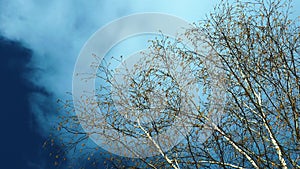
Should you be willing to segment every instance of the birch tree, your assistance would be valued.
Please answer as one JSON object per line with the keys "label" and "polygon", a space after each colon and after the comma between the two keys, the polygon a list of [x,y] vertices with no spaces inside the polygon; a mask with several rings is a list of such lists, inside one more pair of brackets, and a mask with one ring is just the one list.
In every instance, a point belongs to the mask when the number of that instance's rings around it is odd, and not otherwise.
{"label": "birch tree", "polygon": [[[111,70],[108,63],[104,62],[95,64],[95,69],[99,69],[99,74],[93,75],[103,81],[98,89],[98,102],[89,102],[89,98],[83,98],[82,102],[83,110],[80,115],[74,116],[71,102],[63,102],[70,115],[63,116],[57,130],[69,133],[68,143],[64,142],[63,154],[79,147],[89,154],[100,149],[88,149],[81,145],[93,134],[95,126],[116,131],[122,135],[142,139],[145,146],[150,146],[155,156],[144,156],[142,152],[133,150],[130,142],[117,139],[108,133],[99,133],[107,137],[106,143],[114,148],[112,143],[119,142],[128,153],[132,153],[139,158],[132,159],[109,155],[110,159],[106,159],[107,168],[204,168],[300,168],[300,124],[299,111],[300,91],[299,24],[298,20],[291,19],[292,1],[286,0],[277,0],[229,1],[222,0],[207,17],[207,19],[194,24],[193,28],[187,30],[183,36],[192,43],[189,47],[179,37],[172,41],[164,35],[159,39],[153,40],[147,53],[142,54],[147,57],[134,66],[134,70],[126,71],[126,64],[122,67],[123,81],[117,85],[116,70]],[[179,123],[181,128],[173,128],[174,131],[182,132],[182,129],[190,129],[182,137],[181,142],[172,142],[172,137],[161,134],[171,127],[179,116],[184,123]],[[97,104],[105,115],[106,123],[100,123],[95,110],[87,109],[90,104]],[[198,84],[202,86],[199,92],[202,96],[199,102],[195,103],[193,86],[188,84]],[[183,77],[184,84],[177,84],[178,75],[183,75],[185,70],[189,73],[193,74],[193,78]],[[80,125],[90,126],[92,132],[85,132],[80,129]],[[188,115],[182,116],[182,109],[189,111]],[[205,134],[212,134],[207,139],[201,140]],[[78,121],[78,116],[85,121],[84,125]],[[172,149],[163,149],[168,144],[172,145]],[[122,57],[116,60],[123,64]]]}

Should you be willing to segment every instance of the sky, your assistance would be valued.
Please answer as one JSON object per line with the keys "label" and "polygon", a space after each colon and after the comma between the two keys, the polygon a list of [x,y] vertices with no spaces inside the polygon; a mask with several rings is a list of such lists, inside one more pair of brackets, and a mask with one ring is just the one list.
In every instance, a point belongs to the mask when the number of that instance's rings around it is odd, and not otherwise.
{"label": "sky", "polygon": [[[103,26],[116,19],[131,14],[143,12],[159,12],[174,15],[192,23],[204,18],[207,13],[212,10],[214,5],[219,0],[129,0],[125,1],[119,0],[96,0],[84,1],[79,0],[75,1],[71,0],[0,0],[0,54],[2,61],[0,66],[1,72],[1,91],[2,95],[1,100],[2,113],[1,126],[4,130],[1,138],[1,151],[0,158],[3,168],[28,169],[36,169],[51,168],[52,164],[47,151],[42,150],[43,141],[48,137],[52,127],[56,124],[57,108],[56,100],[59,98],[66,98],[69,96],[65,93],[72,91],[72,75],[78,54],[83,45],[93,33]],[[294,6],[300,8],[300,3],[298,0]],[[122,53],[122,48],[117,48],[118,53]],[[295,11],[295,15],[299,15],[299,11]]]}

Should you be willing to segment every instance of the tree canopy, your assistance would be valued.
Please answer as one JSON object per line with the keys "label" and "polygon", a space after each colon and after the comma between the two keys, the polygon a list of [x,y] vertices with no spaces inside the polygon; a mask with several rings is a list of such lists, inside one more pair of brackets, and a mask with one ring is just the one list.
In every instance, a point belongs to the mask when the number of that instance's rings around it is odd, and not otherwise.
{"label": "tree canopy", "polygon": [[[106,144],[114,148],[114,143],[118,142],[126,152],[136,154],[138,158],[126,158],[107,153],[104,155],[106,168],[239,168],[300,168],[300,95],[299,18],[291,19],[292,1],[288,0],[264,0],[242,1],[238,0],[230,1],[222,0],[204,20],[193,24],[193,28],[187,29],[184,35],[173,40],[164,35],[152,41],[148,53],[142,53],[150,59],[141,59],[132,70],[127,70],[125,64],[119,70],[122,74],[122,83],[115,83],[120,81],[116,75],[117,71],[111,70],[108,62],[95,63],[98,72],[95,76],[102,82],[97,90],[98,103],[91,103],[88,98],[83,97],[82,102],[83,111],[76,117],[71,101],[62,101],[66,114],[60,117],[61,121],[57,128],[60,132],[59,139],[63,145],[56,154],[61,154],[57,159],[63,158],[72,151],[80,151],[87,154],[87,161],[91,161],[97,167],[99,148],[86,147],[86,141],[95,133],[106,136]],[[132,143],[136,147],[149,145],[151,152],[156,156],[143,156],[143,152],[130,148]],[[89,104],[97,104],[105,119],[105,123],[100,123],[95,110],[88,110]],[[171,129],[174,133],[179,132],[183,133],[181,142],[172,142],[172,136],[162,134]],[[111,131],[142,140],[141,143],[115,139],[120,135],[113,135]],[[194,84],[199,84],[200,96],[199,105],[195,104],[194,95]],[[86,125],[91,128],[90,132],[83,131],[79,125]],[[98,133],[94,128],[100,128],[109,132]],[[173,123],[176,123],[183,128],[172,128]],[[190,45],[185,44],[182,38],[189,39]],[[173,145],[171,149],[164,149],[168,144]],[[122,58],[114,60],[123,63]],[[192,74],[193,78],[189,78],[186,74]],[[205,134],[212,136],[203,139]],[[79,123],[78,116],[84,120]],[[54,140],[45,142],[50,145]],[[188,133],[182,130],[188,128]]]}

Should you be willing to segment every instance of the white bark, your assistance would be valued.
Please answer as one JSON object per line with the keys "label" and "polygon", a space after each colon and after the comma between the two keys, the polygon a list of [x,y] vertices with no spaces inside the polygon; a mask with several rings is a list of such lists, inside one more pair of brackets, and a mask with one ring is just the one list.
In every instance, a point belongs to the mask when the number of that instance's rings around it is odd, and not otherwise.
{"label": "white bark", "polygon": [[158,150],[159,152],[167,162],[169,164],[175,169],[179,169],[181,168],[177,165],[179,164],[175,165],[172,161],[173,160],[170,160],[166,154],[165,154],[161,148],[151,136],[148,131],[144,129],[140,123],[139,119],[137,119],[138,124],[140,129],[145,133],[147,137],[154,145]]}
{"label": "white bark", "polygon": [[233,168],[242,169],[246,169],[246,168],[238,166],[233,164],[220,162],[216,161],[199,161],[199,163],[206,163],[215,164],[229,166]]}
{"label": "white bark", "polygon": [[214,124],[212,124],[213,128],[221,134],[222,134],[225,139],[240,153],[243,154],[252,165],[254,168],[259,169],[259,168],[255,161],[242,149],[229,137],[216,125]]}
{"label": "white bark", "polygon": [[[279,145],[272,132],[269,126],[267,121],[266,120],[266,116],[263,111],[261,111],[262,114],[262,118],[265,129],[266,128],[272,143],[276,150],[276,152],[278,156],[278,157],[283,169],[288,169],[287,166],[285,159],[284,160],[283,155]],[[262,107],[261,95],[256,93],[255,91],[254,93],[256,98],[257,98],[259,106]]]}

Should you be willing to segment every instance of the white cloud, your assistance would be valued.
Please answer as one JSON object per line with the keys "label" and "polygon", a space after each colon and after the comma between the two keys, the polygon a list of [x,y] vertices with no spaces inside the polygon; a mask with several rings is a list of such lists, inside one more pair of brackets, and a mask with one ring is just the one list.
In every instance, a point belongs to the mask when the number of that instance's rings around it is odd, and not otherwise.
{"label": "white cloud", "polygon": [[[71,91],[72,74],[77,57],[81,48],[85,42],[97,29],[115,19],[132,13],[141,12],[162,12],[175,15],[192,22],[202,18],[207,11],[212,8],[212,4],[207,2],[194,0],[186,1],[176,0],[172,1],[161,1],[157,0],[153,1],[148,0],[140,1],[128,0],[130,1],[112,0],[105,0],[101,1],[97,0],[83,1],[63,0],[42,1],[34,0],[16,0],[12,1],[8,0],[2,0],[0,3],[0,34],[8,39],[19,41],[26,47],[32,50],[33,55],[28,66],[35,69],[33,72],[27,72],[27,78],[35,85],[45,89],[49,93],[55,98],[65,98],[65,92]],[[39,94],[33,94],[31,98],[32,106],[39,123],[44,127],[42,133],[47,133],[53,114],[53,112],[42,112],[50,109],[42,109],[42,105],[48,102],[44,100],[51,96],[46,97]]]}

